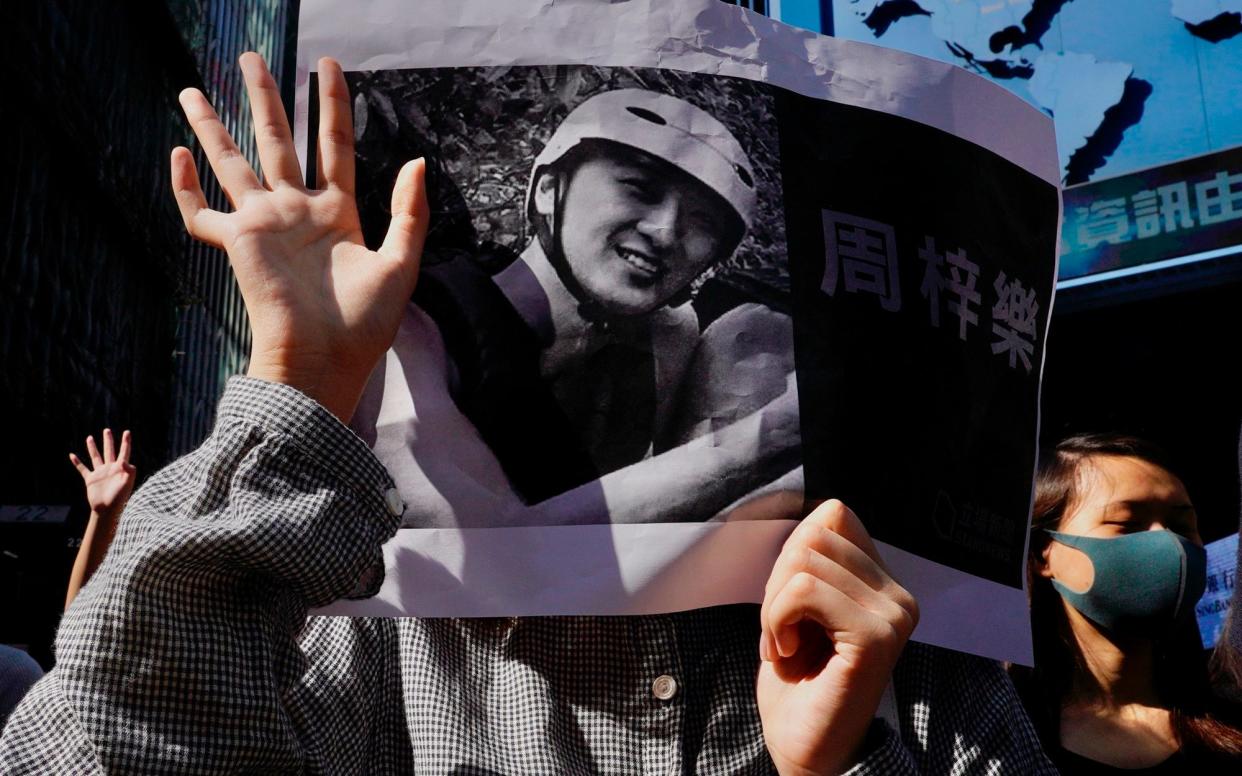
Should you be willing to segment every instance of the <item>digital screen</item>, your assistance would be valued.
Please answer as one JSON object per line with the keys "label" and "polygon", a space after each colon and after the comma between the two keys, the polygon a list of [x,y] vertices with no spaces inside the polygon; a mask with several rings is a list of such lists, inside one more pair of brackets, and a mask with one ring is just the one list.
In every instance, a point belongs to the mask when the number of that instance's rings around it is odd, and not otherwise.
{"label": "digital screen", "polygon": [[1036,2],[1032,0],[832,0],[832,18],[820,22],[837,36],[894,48],[962,66],[996,82],[1054,117],[1066,203],[1059,279],[1061,288],[1235,254],[1242,243],[1242,0],[1078,0],[1074,2]]}

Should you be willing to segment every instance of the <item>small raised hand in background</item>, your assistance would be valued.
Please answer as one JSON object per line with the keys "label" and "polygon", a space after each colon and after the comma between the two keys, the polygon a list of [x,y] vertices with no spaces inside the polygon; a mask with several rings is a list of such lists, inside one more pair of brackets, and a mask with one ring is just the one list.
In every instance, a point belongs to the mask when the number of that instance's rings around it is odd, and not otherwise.
{"label": "small raised hand in background", "polygon": [[91,513],[71,574],[65,604],[66,610],[78,592],[98,567],[112,541],[119,517],[132,491],[136,478],[136,469],[129,461],[131,449],[131,433],[127,430],[123,432],[119,449],[115,445],[114,435],[110,429],[104,429],[102,435],[103,448],[102,455],[92,435],[85,439],[91,465],[86,465],[73,453],[68,454],[70,461],[82,476]]}

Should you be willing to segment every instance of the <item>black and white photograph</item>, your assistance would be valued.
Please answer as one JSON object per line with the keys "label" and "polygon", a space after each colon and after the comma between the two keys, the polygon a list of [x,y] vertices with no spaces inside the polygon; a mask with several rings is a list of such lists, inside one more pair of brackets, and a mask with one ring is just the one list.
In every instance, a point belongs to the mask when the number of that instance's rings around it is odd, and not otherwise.
{"label": "black and white photograph", "polygon": [[406,513],[406,527],[476,527],[793,518],[803,509],[800,435],[777,128],[772,87],[757,82],[666,70],[580,66],[393,70],[351,73],[360,207],[367,239],[376,241],[388,219],[386,197],[402,162],[426,157],[432,218],[419,284],[392,353],[376,372],[353,425],[395,473],[405,502],[437,505]]}

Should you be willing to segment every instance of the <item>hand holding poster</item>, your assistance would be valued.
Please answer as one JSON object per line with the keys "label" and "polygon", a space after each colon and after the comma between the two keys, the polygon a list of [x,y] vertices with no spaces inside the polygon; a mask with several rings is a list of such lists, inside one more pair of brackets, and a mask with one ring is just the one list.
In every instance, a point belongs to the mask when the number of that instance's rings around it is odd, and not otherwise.
{"label": "hand holding poster", "polygon": [[295,136],[313,174],[313,62],[327,54],[342,61],[353,95],[360,207],[367,238],[375,240],[394,173],[407,158],[426,156],[433,217],[420,283],[392,350],[377,369],[353,423],[395,477],[407,506],[405,525],[387,549],[384,589],[372,600],[334,604],[330,613],[436,616],[647,613],[760,599],[771,563],[808,501],[839,497],[859,514],[895,575],[921,602],[920,640],[1008,659],[1030,659],[1022,568],[1037,429],[1038,388],[1054,272],[1059,211],[1051,122],[1009,94],[961,70],[885,50],[810,35],[718,3],[460,3],[443,15],[411,14],[403,3],[375,0],[347,12],[322,2],[303,2]]}

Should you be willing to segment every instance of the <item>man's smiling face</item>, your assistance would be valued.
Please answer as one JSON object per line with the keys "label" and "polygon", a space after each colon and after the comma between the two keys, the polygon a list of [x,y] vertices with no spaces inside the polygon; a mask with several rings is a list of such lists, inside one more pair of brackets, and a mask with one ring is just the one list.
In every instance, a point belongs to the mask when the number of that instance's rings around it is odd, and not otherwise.
{"label": "man's smiling face", "polygon": [[559,246],[570,272],[592,301],[609,313],[626,316],[646,314],[666,304],[707,268],[735,246],[738,233],[730,206],[706,185],[670,164],[641,152],[618,146],[615,153],[593,155],[578,164],[565,181],[550,173],[540,181],[535,204],[541,216],[549,217],[553,208],[552,186],[560,185]]}

